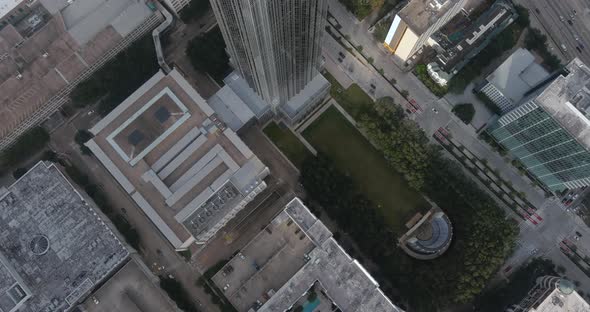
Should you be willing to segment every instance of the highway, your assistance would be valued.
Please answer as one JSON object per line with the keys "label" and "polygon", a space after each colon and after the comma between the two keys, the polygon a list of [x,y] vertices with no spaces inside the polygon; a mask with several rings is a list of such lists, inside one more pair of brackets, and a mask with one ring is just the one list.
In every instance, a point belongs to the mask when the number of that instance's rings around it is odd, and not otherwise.
{"label": "highway", "polygon": [[[561,1],[549,0],[517,0],[516,2],[528,8],[531,16],[531,20],[536,19],[541,23],[541,30],[548,33],[550,44],[553,53],[560,56],[565,61],[578,57],[587,64],[590,63],[590,9],[587,1],[583,0],[565,0]],[[565,51],[560,45],[565,45]],[[538,26],[533,23],[533,28]]]}

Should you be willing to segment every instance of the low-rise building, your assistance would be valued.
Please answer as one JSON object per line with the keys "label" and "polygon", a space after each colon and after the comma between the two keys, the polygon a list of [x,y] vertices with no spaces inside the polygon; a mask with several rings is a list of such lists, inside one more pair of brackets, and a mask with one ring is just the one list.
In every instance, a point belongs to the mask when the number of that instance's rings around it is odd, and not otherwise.
{"label": "low-rise building", "polygon": [[308,311],[386,312],[402,312],[381,290],[378,283],[358,261],[349,256],[333,237],[331,233],[321,221],[317,219],[299,199],[295,198],[245,247],[222,268],[213,278],[214,283],[223,291],[226,297],[239,312],[280,312],[297,310]]}
{"label": "low-rise building", "polygon": [[428,71],[430,75],[439,85],[443,86],[447,85],[450,79],[456,74],[489,44],[492,39],[512,23],[518,15],[512,5],[507,2],[501,1],[497,1],[488,9],[478,16],[472,21],[466,17],[466,27],[462,29],[458,27],[449,28],[454,29],[452,33],[444,34],[441,32],[436,33],[432,40],[436,42],[436,47],[438,51],[435,62],[439,66],[433,66],[429,64]]}
{"label": "low-rise building", "polygon": [[222,227],[259,193],[267,187],[263,180],[270,171],[252,152],[233,130],[220,120],[210,106],[175,69],[167,75],[160,71],[150,79],[90,130],[96,136],[85,144],[177,250],[188,249],[193,243],[204,244]]}
{"label": "low-rise building", "polygon": [[525,49],[519,48],[509,57],[491,74],[487,77],[485,82],[478,90],[486,95],[499,109],[502,113],[506,113],[515,107],[526,94],[541,83],[547,80],[549,73],[539,64],[535,61],[535,56]]}
{"label": "low-rise building", "polygon": [[3,188],[0,200],[0,311],[7,312],[70,311],[90,293],[95,287],[103,282],[128,259],[129,252],[102,218],[100,213],[86,201],[62,174],[54,164],[40,162],[8,188]]}
{"label": "low-rise building", "polygon": [[460,13],[469,0],[410,0],[398,13],[394,18],[385,40],[384,45],[390,52],[402,61],[408,63],[412,63],[412,57],[426,45],[432,45],[435,43],[430,37],[456,15]]}
{"label": "low-rise building", "polygon": [[577,312],[590,311],[590,306],[575,290],[574,284],[570,281],[563,278],[552,276],[544,276],[538,278],[534,287],[530,290],[526,296],[519,304],[511,306],[505,312]]}

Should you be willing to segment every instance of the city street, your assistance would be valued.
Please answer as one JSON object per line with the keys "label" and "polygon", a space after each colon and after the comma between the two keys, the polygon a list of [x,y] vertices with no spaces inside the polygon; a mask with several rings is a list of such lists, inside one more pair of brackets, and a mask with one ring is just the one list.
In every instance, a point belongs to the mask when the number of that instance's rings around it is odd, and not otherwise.
{"label": "city street", "polygon": [[[535,256],[545,255],[557,264],[565,267],[570,278],[580,281],[584,292],[590,292],[590,279],[571,261],[559,250],[559,243],[562,239],[570,237],[577,231],[583,235],[577,243],[590,245],[590,232],[581,219],[572,212],[568,212],[558,199],[546,199],[543,192],[520,174],[512,165],[478,138],[475,129],[459,121],[450,111],[453,105],[445,99],[438,99],[412,74],[401,70],[389,55],[368,31],[368,25],[357,21],[337,0],[330,0],[330,12],[341,26],[340,32],[348,35],[353,44],[363,46],[362,53],[367,57],[373,57],[375,68],[382,68],[386,77],[395,79],[397,89],[409,91],[409,98],[414,99],[421,108],[421,112],[411,114],[410,118],[416,121],[430,139],[439,127],[446,128],[453,137],[479,158],[487,160],[489,165],[497,170],[504,180],[510,181],[516,189],[525,193],[529,201],[539,209],[537,213],[544,219],[538,226],[528,222],[520,222],[521,231],[517,248],[505,267],[510,266],[512,270]],[[357,59],[328,34],[324,42],[324,54],[328,70],[335,76],[344,76],[358,84],[373,98],[390,96],[403,105],[407,102],[378,72],[363,60]],[[370,84],[377,85],[376,91],[372,92]],[[578,15],[582,12],[580,8]]]}

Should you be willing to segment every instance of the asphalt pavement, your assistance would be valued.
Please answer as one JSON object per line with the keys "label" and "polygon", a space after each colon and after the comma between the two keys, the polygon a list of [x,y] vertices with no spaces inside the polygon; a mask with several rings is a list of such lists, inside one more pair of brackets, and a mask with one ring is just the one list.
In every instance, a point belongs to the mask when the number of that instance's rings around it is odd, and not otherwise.
{"label": "asphalt pavement", "polygon": [[550,0],[516,0],[516,2],[528,8],[531,16],[536,19],[541,23],[541,28],[549,34],[549,39],[553,53],[561,56],[566,62],[576,57],[578,57],[587,64],[590,64],[590,13],[589,2],[585,0],[564,0],[560,1]]}

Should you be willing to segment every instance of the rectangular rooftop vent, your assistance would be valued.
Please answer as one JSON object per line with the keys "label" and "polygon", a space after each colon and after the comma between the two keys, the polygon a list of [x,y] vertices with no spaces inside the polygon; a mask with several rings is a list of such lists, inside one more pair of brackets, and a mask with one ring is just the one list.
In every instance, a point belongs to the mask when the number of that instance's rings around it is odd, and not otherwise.
{"label": "rectangular rooftop vent", "polygon": [[128,141],[131,145],[136,146],[143,140],[145,136],[144,135],[141,131],[136,129],[128,136]]}
{"label": "rectangular rooftop vent", "polygon": [[171,114],[167,108],[165,107],[162,107],[158,108],[154,115],[155,115],[155,117],[160,123],[164,123],[165,122],[170,118]]}

